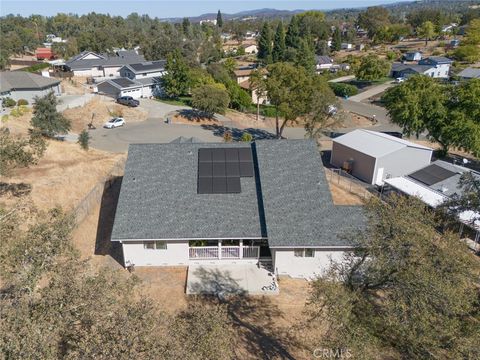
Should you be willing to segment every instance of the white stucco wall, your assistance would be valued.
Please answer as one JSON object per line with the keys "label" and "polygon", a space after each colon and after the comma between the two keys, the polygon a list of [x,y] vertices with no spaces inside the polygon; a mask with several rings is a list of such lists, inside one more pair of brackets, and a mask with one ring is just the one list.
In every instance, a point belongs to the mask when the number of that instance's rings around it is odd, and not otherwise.
{"label": "white stucco wall", "polygon": [[136,266],[169,266],[188,265],[188,241],[172,241],[167,243],[167,250],[155,249],[145,249],[143,243],[144,242],[123,242],[122,246],[123,250],[124,260],[127,265],[128,261]]}
{"label": "white stucco wall", "polygon": [[104,75],[102,76],[109,77],[118,77],[119,75],[119,71],[120,67],[118,66],[114,67],[104,67],[103,69]]}
{"label": "white stucco wall", "polygon": [[[449,78],[450,64],[440,64],[442,65],[437,65],[434,69],[432,66],[432,69],[425,72],[425,75],[435,78]],[[433,77],[432,75],[433,72]]]}
{"label": "white stucco wall", "polygon": [[158,72],[154,72],[140,73],[136,74],[135,78],[137,79],[148,78],[157,77],[161,77],[166,73],[163,71],[156,71]]}
{"label": "white stucco wall", "polygon": [[104,76],[104,74],[103,69],[100,69],[96,67],[95,68],[82,70],[73,70],[74,76],[89,77],[99,77]]}
{"label": "white stucco wall", "polygon": [[315,251],[314,257],[294,257],[294,249],[272,249],[272,257],[274,268],[278,275],[287,275],[296,278],[312,278],[322,274],[330,267],[331,261],[341,261],[345,253],[345,249],[326,249],[316,248]]}

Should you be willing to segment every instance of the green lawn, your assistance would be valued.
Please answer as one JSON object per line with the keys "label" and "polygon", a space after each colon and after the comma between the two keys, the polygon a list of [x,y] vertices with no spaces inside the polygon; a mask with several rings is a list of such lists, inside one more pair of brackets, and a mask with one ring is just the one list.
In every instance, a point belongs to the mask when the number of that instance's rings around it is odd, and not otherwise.
{"label": "green lawn", "polygon": [[183,96],[185,97],[180,97],[176,99],[162,98],[155,98],[156,101],[158,101],[172,105],[185,106],[191,106],[191,97]]}

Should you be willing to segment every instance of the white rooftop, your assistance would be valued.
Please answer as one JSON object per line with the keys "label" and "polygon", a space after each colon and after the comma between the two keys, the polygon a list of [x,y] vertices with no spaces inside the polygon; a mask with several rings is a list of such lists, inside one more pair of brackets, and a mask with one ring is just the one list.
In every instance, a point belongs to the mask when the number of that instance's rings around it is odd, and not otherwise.
{"label": "white rooftop", "polygon": [[367,155],[377,158],[391,153],[407,147],[411,147],[428,151],[433,151],[433,149],[402,139],[386,134],[369,130],[362,129],[358,129],[334,139],[332,141],[356,150]]}

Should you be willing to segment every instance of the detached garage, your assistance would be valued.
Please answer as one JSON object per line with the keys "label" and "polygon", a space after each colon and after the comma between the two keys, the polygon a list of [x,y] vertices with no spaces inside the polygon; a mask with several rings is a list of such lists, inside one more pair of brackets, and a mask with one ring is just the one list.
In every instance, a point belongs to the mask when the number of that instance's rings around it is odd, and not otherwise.
{"label": "detached garage", "polygon": [[403,176],[413,172],[430,164],[433,150],[430,148],[420,145],[383,133],[360,129],[351,132],[334,139],[332,149],[330,163],[336,167],[342,168],[356,177],[370,184],[382,185],[385,178]]}

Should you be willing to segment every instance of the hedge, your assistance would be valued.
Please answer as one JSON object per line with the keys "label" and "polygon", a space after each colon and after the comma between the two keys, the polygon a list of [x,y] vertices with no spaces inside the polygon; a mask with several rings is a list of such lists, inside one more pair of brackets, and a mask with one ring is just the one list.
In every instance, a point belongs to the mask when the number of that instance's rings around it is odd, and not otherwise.
{"label": "hedge", "polygon": [[17,101],[17,105],[20,106],[24,106],[28,105],[28,101],[25,99],[20,99]]}
{"label": "hedge", "polygon": [[349,84],[341,83],[336,83],[330,82],[329,85],[335,94],[336,96],[343,97],[349,97],[358,94],[358,89],[354,86]]}

